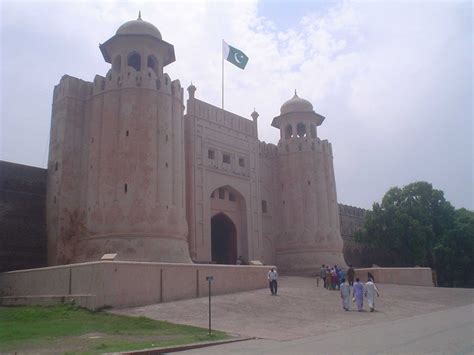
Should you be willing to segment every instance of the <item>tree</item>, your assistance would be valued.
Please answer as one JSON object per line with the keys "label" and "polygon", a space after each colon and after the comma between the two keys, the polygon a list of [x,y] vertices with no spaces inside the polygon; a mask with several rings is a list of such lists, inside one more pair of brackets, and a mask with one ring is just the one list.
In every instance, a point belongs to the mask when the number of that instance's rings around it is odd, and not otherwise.
{"label": "tree", "polygon": [[454,227],[445,234],[434,248],[435,262],[435,268],[437,271],[439,284],[454,287],[458,286],[469,287],[474,287],[474,212],[462,208],[455,211]]}
{"label": "tree", "polygon": [[395,257],[393,259],[377,260],[377,264],[384,266],[429,266],[437,271],[439,284],[445,286],[474,286],[472,275],[474,256],[474,213],[465,209],[456,210],[444,197],[444,193],[440,190],[433,189],[432,184],[425,182],[414,182],[402,188],[395,187],[390,189],[384,196],[381,203],[374,203],[372,211],[368,212],[364,227],[356,235],[356,240],[376,248],[384,253]]}
{"label": "tree", "polygon": [[454,218],[454,209],[450,203],[446,201],[442,191],[433,189],[432,185],[426,182],[416,182],[406,186],[401,189],[397,187],[391,188],[384,196],[381,203],[373,203],[373,210],[369,212],[364,227],[356,236],[357,240],[387,251],[396,255],[396,261],[399,266],[411,266],[415,265],[426,266],[433,266],[433,248],[446,230],[452,227]]}

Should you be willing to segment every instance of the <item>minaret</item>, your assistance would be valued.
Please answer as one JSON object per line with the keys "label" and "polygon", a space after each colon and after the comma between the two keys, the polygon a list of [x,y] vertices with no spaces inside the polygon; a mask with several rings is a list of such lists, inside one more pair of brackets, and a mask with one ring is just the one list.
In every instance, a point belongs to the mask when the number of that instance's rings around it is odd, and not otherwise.
{"label": "minaret", "polygon": [[280,204],[282,211],[281,233],[277,236],[276,251],[276,264],[282,272],[289,274],[312,275],[323,264],[346,266],[342,252],[343,242],[341,238],[331,144],[326,140],[321,141],[317,136],[317,127],[321,125],[325,118],[313,110],[312,104],[308,101],[298,97],[296,90],[293,98],[284,103],[281,108],[281,114],[273,119],[272,126],[280,129],[280,139],[278,145],[278,158],[280,182]]}
{"label": "minaret", "polygon": [[[137,20],[130,21],[120,26],[115,35],[99,46],[105,61],[112,66],[104,77],[97,75],[89,87],[88,96],[84,98],[83,116],[81,132],[66,144],[72,144],[80,148],[75,159],[81,162],[74,188],[78,192],[76,205],[70,207],[69,212],[79,215],[79,221],[66,227],[72,230],[69,245],[75,245],[69,257],[52,263],[61,263],[99,260],[104,253],[117,253],[117,260],[161,261],[166,262],[190,262],[187,238],[188,230],[185,213],[183,91],[178,80],[172,82],[169,76],[162,71],[165,66],[175,61],[174,47],[163,40],[159,30],[152,24],[142,20],[140,14]],[[66,107],[64,121],[68,122],[70,112],[77,112],[73,107]],[[60,213],[59,220],[67,221],[67,216]],[[58,194],[58,203],[63,198]]]}

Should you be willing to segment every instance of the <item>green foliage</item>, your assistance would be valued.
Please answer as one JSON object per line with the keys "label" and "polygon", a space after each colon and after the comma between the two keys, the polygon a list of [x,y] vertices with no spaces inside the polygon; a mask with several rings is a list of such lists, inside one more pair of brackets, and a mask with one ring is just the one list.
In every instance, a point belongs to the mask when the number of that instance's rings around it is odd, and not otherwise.
{"label": "green foliage", "polygon": [[455,216],[454,227],[447,232],[441,239],[434,249],[435,259],[435,265],[438,275],[438,280],[441,285],[451,286],[474,287],[474,213],[463,208],[455,211]]}
{"label": "green foliage", "polygon": [[[65,347],[64,351],[97,352],[143,349],[151,346],[155,347],[223,339],[227,337],[225,333],[215,331],[211,337],[207,333],[207,329],[175,324],[164,321],[158,321],[143,317],[131,317],[101,312],[94,312],[69,305],[50,307],[31,306],[25,307],[0,307],[0,352],[4,351],[52,348],[60,341]],[[100,339],[81,339],[78,343],[77,338],[91,333],[100,334]],[[76,342],[81,345],[78,350]],[[66,345],[70,343],[70,348]]]}
{"label": "green foliage", "polygon": [[445,199],[442,191],[433,189],[432,185],[426,182],[416,182],[401,188],[395,187],[390,189],[384,196],[381,203],[374,203],[372,211],[368,213],[364,227],[356,235],[356,240],[374,247],[396,257],[388,265],[378,259],[377,263],[383,266],[429,266],[437,271],[439,284],[449,286],[473,286],[472,277],[468,274],[473,265],[474,221],[474,213],[463,209],[457,210]]}

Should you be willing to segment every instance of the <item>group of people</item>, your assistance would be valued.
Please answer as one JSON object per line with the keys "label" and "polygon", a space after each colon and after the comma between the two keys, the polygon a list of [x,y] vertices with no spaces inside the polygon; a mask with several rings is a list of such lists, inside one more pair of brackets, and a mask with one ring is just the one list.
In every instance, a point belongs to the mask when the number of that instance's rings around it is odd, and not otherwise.
{"label": "group of people", "polygon": [[[319,276],[324,282],[324,288],[331,290],[339,290],[342,302],[342,306],[345,311],[349,311],[350,307],[351,293],[352,295],[352,301],[356,303],[358,312],[363,311],[364,296],[366,298],[371,313],[375,310],[375,297],[380,295],[378,290],[374,282],[374,278],[372,274],[368,272],[368,278],[365,284],[361,283],[359,278],[356,278],[354,283],[355,271],[351,264],[345,275],[343,270],[336,265],[330,269],[328,266],[322,265]],[[272,268],[267,275],[270,290],[272,295],[277,295],[278,283],[278,274],[275,268]],[[347,273],[347,281],[345,277]]]}
{"label": "group of people", "polygon": [[345,277],[344,271],[336,265],[330,268],[330,267],[323,264],[320,270],[320,277],[324,282],[324,288],[331,290],[339,290],[342,302],[342,306],[345,311],[350,311],[350,306],[351,292],[352,294],[352,300],[356,303],[358,311],[362,311],[363,307],[364,295],[367,299],[367,302],[371,313],[375,310],[375,296],[379,297],[379,292],[374,282],[374,277],[369,272],[366,284],[361,283],[359,278],[357,278],[354,283],[355,271],[351,264],[347,272],[347,281]]}
{"label": "group of people", "polygon": [[[341,283],[345,276],[344,272],[341,268],[336,265],[332,267],[327,266],[323,264],[320,270],[320,277],[323,281],[325,288],[331,290],[338,290]],[[348,278],[352,269],[352,280],[354,276],[354,269],[351,267],[348,271]],[[318,283],[319,285],[319,278]]]}
{"label": "group of people", "polygon": [[[359,312],[363,310],[363,305],[364,295],[367,299],[367,301],[371,313],[375,310],[375,295],[379,296],[379,292],[375,284],[369,276],[365,285],[360,282],[359,278],[356,278],[356,282],[352,285],[353,293],[353,301],[355,301]],[[344,280],[341,286],[340,290],[342,302],[344,310],[348,311],[350,307],[350,285]]]}

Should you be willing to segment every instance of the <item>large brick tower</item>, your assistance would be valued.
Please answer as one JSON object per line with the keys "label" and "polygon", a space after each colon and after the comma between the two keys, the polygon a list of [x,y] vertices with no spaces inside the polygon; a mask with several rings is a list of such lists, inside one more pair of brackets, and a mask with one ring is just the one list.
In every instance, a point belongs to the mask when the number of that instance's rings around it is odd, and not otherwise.
{"label": "large brick tower", "polygon": [[281,108],[281,114],[273,119],[272,126],[280,129],[281,136],[278,145],[278,167],[280,183],[279,189],[281,213],[281,228],[276,237],[276,247],[275,251],[276,263],[280,270],[288,274],[313,274],[323,264],[346,266],[342,252],[343,243],[340,233],[340,228],[331,143],[326,140],[320,140],[317,136],[317,127],[321,125],[325,118],[314,111],[311,103],[305,99],[299,98],[295,92],[294,97],[283,104]]}
{"label": "large brick tower", "polygon": [[65,75],[54,89],[48,174],[47,214],[49,265],[94,260],[98,260],[104,253],[118,253],[118,260],[190,262],[187,238],[188,230],[185,213],[183,91],[178,80],[172,81],[168,75],[163,73],[163,67],[175,61],[174,47],[163,40],[157,28],[140,17],[136,20],[127,22],[118,29],[115,35],[100,46],[104,59],[112,65],[105,77],[97,75],[92,83]]}

